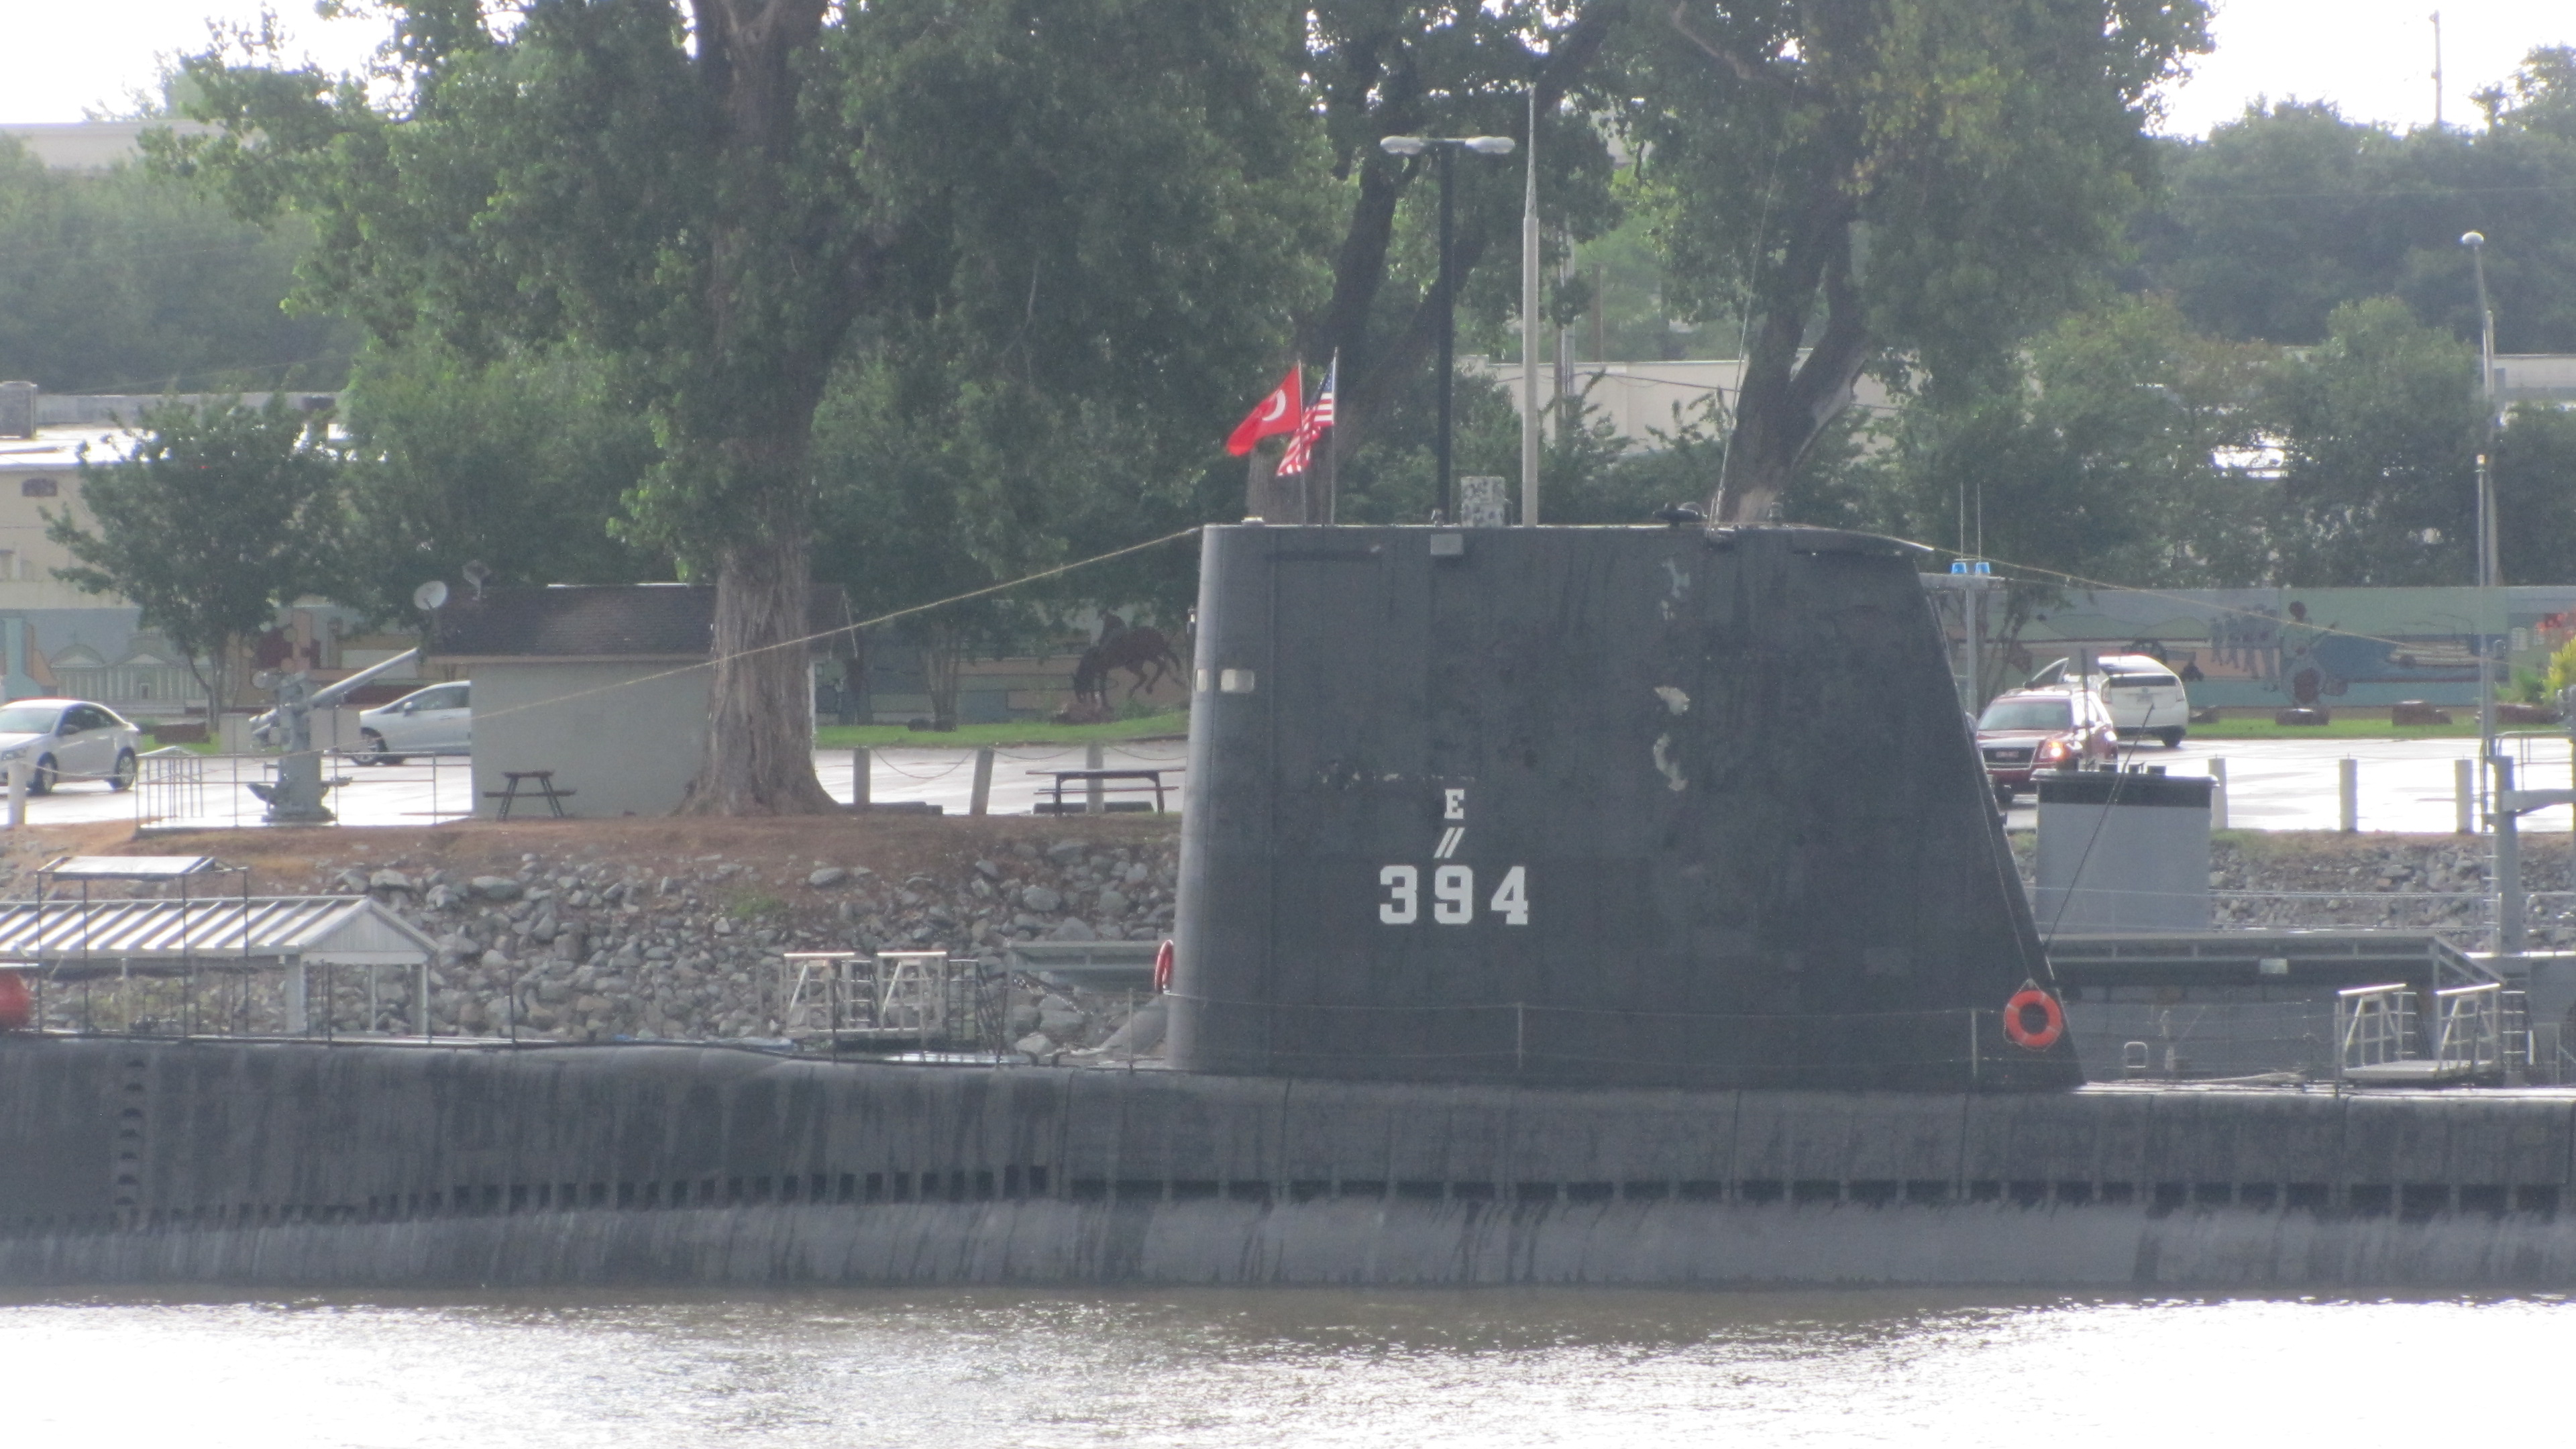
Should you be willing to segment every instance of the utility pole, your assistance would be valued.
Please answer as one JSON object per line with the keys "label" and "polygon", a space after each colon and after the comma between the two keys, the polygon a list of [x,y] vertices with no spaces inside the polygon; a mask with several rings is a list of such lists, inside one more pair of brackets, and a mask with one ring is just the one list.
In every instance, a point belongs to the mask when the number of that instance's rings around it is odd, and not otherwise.
{"label": "utility pole", "polygon": [[1521,432],[1522,474],[1521,523],[1526,526],[1540,523],[1539,478],[1542,446],[1538,378],[1541,335],[1540,294],[1541,239],[1537,197],[1536,135],[1538,122],[1537,86],[1534,81],[1529,92],[1525,193],[1522,227],[1522,425]]}
{"label": "utility pole", "polygon": [[2433,128],[2438,131],[2444,127],[2443,98],[2444,79],[2442,53],[2441,20],[2440,12],[2434,11],[2430,17],[2433,33]]}

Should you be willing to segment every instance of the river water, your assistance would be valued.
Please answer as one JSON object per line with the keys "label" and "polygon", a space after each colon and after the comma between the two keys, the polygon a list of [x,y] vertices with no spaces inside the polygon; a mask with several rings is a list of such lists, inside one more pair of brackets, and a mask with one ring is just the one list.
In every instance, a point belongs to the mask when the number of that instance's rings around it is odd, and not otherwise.
{"label": "river water", "polygon": [[1613,1445],[1735,1443],[1758,1445],[2217,1445],[2353,1442],[2564,1442],[2576,1355],[2576,1302],[2556,1298],[2421,1300],[1982,1299],[1899,1292],[1784,1293],[1191,1291],[1078,1296],[991,1290],[724,1298],[544,1295],[293,1301],[88,1300],[0,1305],[1,1441],[14,1449],[147,1444],[193,1449],[301,1446],[928,1446]]}

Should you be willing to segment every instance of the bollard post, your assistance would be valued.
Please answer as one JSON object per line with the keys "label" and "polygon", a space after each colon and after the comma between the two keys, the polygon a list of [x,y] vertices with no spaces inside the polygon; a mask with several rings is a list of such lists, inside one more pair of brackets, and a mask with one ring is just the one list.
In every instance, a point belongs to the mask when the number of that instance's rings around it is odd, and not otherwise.
{"label": "bollard post", "polygon": [[12,829],[25,826],[31,764],[23,759],[10,761],[8,768],[8,823]]}
{"label": "bollard post", "polygon": [[[1086,782],[1085,811],[1090,814],[1100,814],[1104,812],[1104,783],[1095,777]],[[1094,741],[1086,746],[1085,769],[1096,772],[1104,768],[1104,750],[1101,743]]]}
{"label": "bollard post", "polygon": [[852,810],[864,811],[870,808],[871,796],[872,751],[867,747],[857,747],[852,752],[853,782]]}
{"label": "bollard post", "polygon": [[2211,827],[2215,832],[2229,829],[2228,780],[2226,762],[2222,757],[2208,760],[2208,773],[2213,783],[2211,794]]}
{"label": "bollard post", "polygon": [[983,817],[988,814],[996,750],[989,746],[978,749],[975,761],[969,814]]}
{"label": "bollard post", "polygon": [[2524,948],[2525,903],[2520,880],[2518,840],[2518,811],[2503,806],[2503,798],[2515,788],[2513,759],[2500,755],[2492,761],[2499,804],[2493,815],[2493,873],[2496,896],[2494,949],[2502,954],[2519,954]]}
{"label": "bollard post", "polygon": [[2338,761],[2339,811],[2339,829],[2345,833],[2355,833],[2357,829],[2358,806],[2357,759],[2346,757]]}
{"label": "bollard post", "polygon": [[2475,765],[2473,760],[2464,758],[2454,761],[2455,819],[2455,833],[2462,835],[2475,834]]}

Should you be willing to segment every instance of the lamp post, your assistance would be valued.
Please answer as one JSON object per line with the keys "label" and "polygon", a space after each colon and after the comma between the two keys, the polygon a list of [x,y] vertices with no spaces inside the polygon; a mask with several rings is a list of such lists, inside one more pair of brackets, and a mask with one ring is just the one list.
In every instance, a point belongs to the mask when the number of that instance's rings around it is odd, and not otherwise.
{"label": "lamp post", "polygon": [[[2494,725],[2494,653],[2503,636],[2500,628],[2497,636],[2481,636],[2479,664],[2481,750],[2488,789],[2495,893],[2494,950],[2518,955],[2524,947],[2523,903],[2518,856],[2518,816],[2524,804],[2517,796],[2511,763],[2498,753]],[[2470,250],[2481,322],[2481,369],[2482,431],[2477,459],[2477,539],[2480,629],[2484,629],[2495,608],[2493,590],[2500,581],[2497,508],[2493,485],[2492,455],[2497,435],[2493,313],[2483,275],[2483,234],[2471,230],[2459,239]]]}
{"label": "lamp post", "polygon": [[1438,260],[1435,287],[1439,365],[1437,420],[1437,506],[1444,521],[1454,516],[1452,453],[1452,428],[1454,397],[1454,295],[1452,277],[1453,210],[1451,188],[1451,159],[1461,149],[1487,155],[1507,155],[1517,147],[1514,139],[1502,136],[1447,137],[1387,136],[1379,142],[1381,150],[1391,156],[1411,158],[1430,150],[1436,154],[1438,185]]}
{"label": "lamp post", "polygon": [[1542,450],[1537,353],[1541,337],[1540,306],[1541,237],[1538,211],[1536,149],[1538,117],[1537,85],[1529,90],[1525,194],[1522,230],[1522,493],[1521,522],[1525,527],[1539,523],[1539,476]]}
{"label": "lamp post", "polygon": [[[2472,230],[2459,239],[2471,254],[2481,325],[2481,395],[2483,403],[2482,435],[2476,461],[2476,567],[2481,631],[2492,602],[2491,591],[2499,580],[2496,512],[2490,459],[2495,439],[2494,322],[2483,274],[2483,234]],[[2479,657],[2481,753],[2491,765],[2496,756],[2493,698],[2493,639],[2482,636]]]}

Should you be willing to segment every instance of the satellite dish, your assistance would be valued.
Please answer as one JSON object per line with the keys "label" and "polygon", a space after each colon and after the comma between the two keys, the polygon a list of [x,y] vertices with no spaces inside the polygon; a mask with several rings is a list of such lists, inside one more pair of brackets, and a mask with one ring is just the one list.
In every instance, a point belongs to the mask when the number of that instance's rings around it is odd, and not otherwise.
{"label": "satellite dish", "polygon": [[431,580],[418,587],[411,598],[415,608],[424,612],[432,612],[443,606],[449,595],[448,587],[443,581]]}

